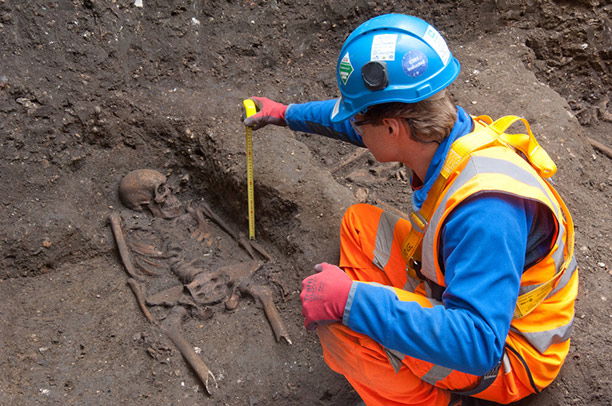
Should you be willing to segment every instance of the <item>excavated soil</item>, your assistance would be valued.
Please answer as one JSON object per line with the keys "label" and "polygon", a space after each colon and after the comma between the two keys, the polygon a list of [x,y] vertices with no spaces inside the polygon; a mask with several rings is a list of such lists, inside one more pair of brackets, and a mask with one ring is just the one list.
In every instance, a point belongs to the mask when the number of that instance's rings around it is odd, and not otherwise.
{"label": "excavated soil", "polygon": [[[262,264],[250,281],[269,288],[292,343],[277,342],[259,304],[245,293],[234,311],[224,309],[224,283],[201,304],[185,296],[179,302],[188,310],[181,331],[217,379],[209,395],[162,329],[146,321],[130,289],[108,220],[112,213],[120,215],[128,244],[155,248],[155,256],[132,256],[157,276],[137,275],[148,296],[180,283],[174,272],[179,264],[191,263],[205,272],[252,259],[238,240],[247,230],[244,137],[240,119],[242,98],[261,94],[289,104],[338,96],[334,76],[335,61],[343,39],[361,22],[380,13],[405,12],[427,19],[442,31],[462,65],[462,73],[450,91],[471,114],[524,115],[560,169],[554,181],[575,216],[576,248],[581,277],[571,352],[559,378],[542,393],[522,401],[521,405],[610,405],[610,291],[612,275],[610,203],[612,176],[611,158],[591,146],[590,138],[611,147],[611,6],[600,0],[538,0],[406,2],[352,0],[319,2],[272,0],[143,0],[0,0],[0,227],[0,405],[171,405],[350,405],[358,399],[344,379],[325,368],[315,336],[303,329],[299,300],[300,283],[318,261],[337,261],[337,228],[342,211],[353,202],[366,202],[408,212],[410,194],[405,167],[377,164],[369,154],[355,155],[357,147],[325,138],[272,127],[258,131],[254,136],[257,240],[272,258],[254,255]],[[182,205],[182,215],[166,220],[123,207],[116,192],[120,181],[131,169],[150,168],[162,172]],[[230,230],[206,218],[204,232],[197,235],[197,222],[185,208],[208,204]],[[161,320],[169,313],[169,306],[149,306],[154,319]]]}

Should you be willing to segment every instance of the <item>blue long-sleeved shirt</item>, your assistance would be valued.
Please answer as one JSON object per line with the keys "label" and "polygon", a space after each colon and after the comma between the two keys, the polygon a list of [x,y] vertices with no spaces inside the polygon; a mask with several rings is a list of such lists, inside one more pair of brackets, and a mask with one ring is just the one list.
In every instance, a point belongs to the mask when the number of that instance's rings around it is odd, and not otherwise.
{"label": "blue long-sleeved shirt", "polygon": [[[554,226],[549,213],[533,201],[489,192],[470,198],[453,210],[444,223],[441,235],[440,261],[445,271],[445,288],[442,299],[443,306],[424,308],[413,302],[401,302],[391,290],[384,287],[357,282],[353,284],[343,322],[352,329],[369,336],[386,347],[429,362],[477,375],[485,374],[501,359],[519,289],[521,275],[524,269],[547,253]],[[348,122],[332,123],[330,117],[335,100],[290,105],[286,113],[287,124],[293,130],[320,134],[364,146],[360,136],[355,133]],[[442,166],[452,142],[471,131],[472,119],[458,106],[458,118],[450,135],[439,145],[421,185],[412,196],[414,209],[419,209],[426,197]]]}

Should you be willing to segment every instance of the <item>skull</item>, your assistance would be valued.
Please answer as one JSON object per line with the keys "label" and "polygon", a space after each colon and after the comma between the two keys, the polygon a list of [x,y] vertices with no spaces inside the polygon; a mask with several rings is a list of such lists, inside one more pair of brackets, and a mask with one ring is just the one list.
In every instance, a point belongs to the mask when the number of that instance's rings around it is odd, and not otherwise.
{"label": "skull", "polygon": [[167,186],[167,177],[157,171],[149,169],[139,169],[130,172],[124,176],[119,185],[119,195],[120,199],[125,206],[133,210],[142,211],[145,207],[150,210],[155,217],[166,218],[173,218],[182,214],[182,209],[180,201],[173,195],[171,189]]}

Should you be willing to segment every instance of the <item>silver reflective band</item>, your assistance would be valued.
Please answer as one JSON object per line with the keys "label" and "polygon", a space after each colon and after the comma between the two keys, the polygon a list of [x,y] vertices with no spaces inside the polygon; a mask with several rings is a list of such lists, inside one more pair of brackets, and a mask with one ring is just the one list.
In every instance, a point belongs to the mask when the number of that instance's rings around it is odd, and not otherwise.
{"label": "silver reflective band", "polygon": [[407,279],[403,289],[410,292],[414,292],[418,285],[419,285],[420,281],[414,278],[409,275],[407,269],[406,271]]}
{"label": "silver reflective band", "polygon": [[570,263],[562,276],[557,285],[550,293],[547,298],[552,296],[565,287],[569,282],[576,271],[578,267],[577,268],[577,263],[575,257],[573,256]]}
{"label": "silver reflective band", "polygon": [[453,370],[452,369],[437,365],[433,365],[429,371],[421,378],[424,381],[433,385],[437,382],[445,378],[451,374]]}
{"label": "silver reflective band", "polygon": [[385,352],[390,363],[394,369],[395,373],[398,373],[401,368],[402,364],[402,361],[405,356],[404,354],[398,351],[387,348],[383,346],[382,347]]}
{"label": "silver reflective band", "polygon": [[[536,173],[531,173],[520,167],[512,163],[505,160],[481,156],[471,156],[465,167],[449,188],[443,199],[438,205],[430,221],[422,243],[422,266],[421,273],[432,281],[436,281],[435,263],[436,259],[433,256],[434,237],[440,221],[445,211],[446,204],[448,200],[453,194],[477,175],[486,173],[504,175],[512,178],[522,183],[527,187],[531,187],[539,189],[551,204],[555,211],[557,219],[561,218],[557,205],[553,204],[549,192]],[[501,191],[496,192],[511,195],[513,194]],[[512,195],[521,198],[523,197],[519,195]]]}
{"label": "silver reflective band", "polygon": [[512,371],[512,367],[508,356],[507,355],[506,351],[505,350],[503,356],[502,360],[502,364],[504,373],[507,374],[511,372]]}
{"label": "silver reflective band", "polygon": [[373,263],[375,265],[382,270],[387,264],[390,258],[395,226],[400,217],[384,211],[381,215],[378,226],[376,236]]}
{"label": "silver reflective band", "polygon": [[568,324],[552,329],[536,332],[525,332],[519,331],[514,328],[512,330],[523,336],[529,343],[541,353],[544,353],[551,345],[563,342],[569,339],[570,337],[573,325],[573,317]]}

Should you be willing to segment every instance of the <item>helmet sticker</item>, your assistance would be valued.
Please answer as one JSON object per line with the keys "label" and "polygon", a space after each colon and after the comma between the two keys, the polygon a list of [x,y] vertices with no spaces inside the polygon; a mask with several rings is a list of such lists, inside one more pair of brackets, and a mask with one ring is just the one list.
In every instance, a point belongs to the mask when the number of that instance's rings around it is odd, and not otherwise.
{"label": "helmet sticker", "polygon": [[373,37],[372,43],[370,61],[395,61],[395,55],[397,39],[398,34],[380,34]]}
{"label": "helmet sticker", "polygon": [[426,31],[423,36],[423,38],[434,50],[438,54],[442,61],[445,66],[447,64],[451,54],[445,41],[443,37],[439,33],[439,32],[430,25],[429,25]]}
{"label": "helmet sticker", "polygon": [[410,50],[403,56],[402,61],[402,69],[408,76],[412,77],[416,77],[422,75],[426,71],[428,64],[428,60],[425,54],[418,50]]}
{"label": "helmet sticker", "polygon": [[340,79],[345,86],[354,69],[352,65],[350,60],[349,53],[347,52],[342,59],[338,68]]}

